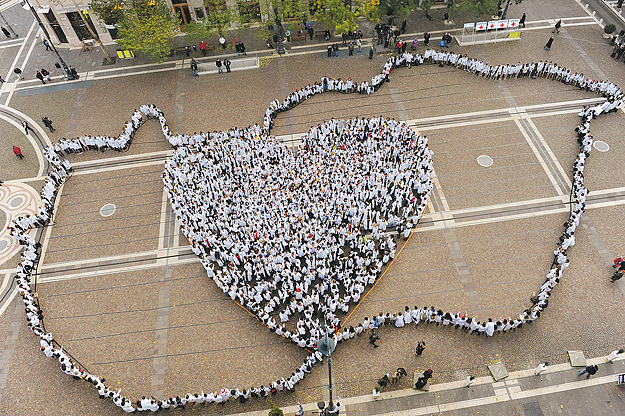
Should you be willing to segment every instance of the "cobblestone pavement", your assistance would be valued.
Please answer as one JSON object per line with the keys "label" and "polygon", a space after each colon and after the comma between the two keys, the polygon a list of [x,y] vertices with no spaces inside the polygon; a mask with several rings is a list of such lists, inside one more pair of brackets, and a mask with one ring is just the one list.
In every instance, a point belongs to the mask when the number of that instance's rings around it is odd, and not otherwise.
{"label": "cobblestone pavement", "polygon": [[[529,298],[541,284],[567,212],[570,170],[576,151],[574,131],[580,106],[597,101],[597,96],[546,80],[489,81],[446,67],[425,66],[394,71],[390,82],[372,96],[318,95],[277,119],[274,134],[286,140],[331,117],[396,117],[430,138],[438,181],[427,215],[385,276],[349,319],[348,326],[381,311],[400,311],[416,304],[471,312],[482,317],[514,315],[529,306]],[[291,373],[304,360],[302,351],[274,336],[214,286],[182,238],[160,183],[163,161],[172,153],[155,121],[149,121],[137,133],[130,150],[125,154],[90,152],[69,157],[77,172],[62,188],[54,225],[38,232],[44,250],[37,289],[45,315],[46,328],[90,371],[100,374],[130,397],[173,395],[263,384]],[[553,415],[624,414],[623,392],[614,385],[616,374],[624,373],[623,360],[601,365],[598,375],[581,381],[567,363],[566,351],[579,349],[598,363],[614,349],[622,348],[625,334],[622,287],[608,283],[611,259],[624,252],[625,170],[619,160],[625,146],[622,130],[625,113],[607,115],[592,125],[595,138],[609,143],[610,152],[594,152],[587,163],[586,184],[591,191],[570,266],[542,318],[525,329],[487,339],[429,325],[380,328],[380,347],[373,351],[362,337],[340,346],[332,357],[336,393],[344,398],[346,414]],[[53,120],[57,132],[40,132],[40,139],[54,141],[83,134],[117,134],[138,105],[151,101],[164,111],[172,131],[190,133],[259,123],[269,102],[323,76],[365,80],[380,69],[387,56],[382,54],[369,61],[367,54],[329,59],[318,45],[291,48],[286,57],[272,58],[250,52],[251,66],[229,74],[211,74],[207,57],[202,77],[195,77],[178,57],[160,66],[138,60],[101,68],[98,55],[62,51],[84,75],[82,81],[41,86],[29,79],[2,85],[0,102],[37,122],[45,114]],[[121,411],[83,384],[63,375],[55,362],[40,355],[36,340],[26,326],[19,298],[11,299],[9,283],[17,258],[0,263],[0,279],[7,294],[0,304],[0,414],[114,415]],[[595,19],[574,0],[526,1],[511,8],[511,17],[527,11],[528,23],[520,41],[453,49],[492,62],[549,60],[625,86],[623,63],[609,58],[611,49]],[[40,189],[38,147],[0,112],[2,178]],[[14,28],[26,42],[0,41],[0,73],[7,73],[13,61],[30,71],[54,62],[43,53],[25,14]],[[310,411],[325,397],[326,365],[315,368],[292,392],[270,398],[293,414],[298,400]],[[433,385],[428,393],[414,392],[407,377],[375,401],[370,393],[378,377],[401,366],[410,372],[434,368]],[[190,407],[180,414],[266,414],[269,402],[259,400],[241,404]],[[504,381],[493,383],[486,365],[501,360],[511,373]],[[439,20],[425,23],[421,16],[408,24],[415,32],[447,30]],[[564,18],[564,27],[550,52],[543,49],[555,18]],[[7,150],[12,143],[19,143],[28,157],[20,162]],[[117,205],[113,216],[102,218],[99,209],[108,202]],[[545,360],[551,364],[545,374],[533,377],[532,369]],[[485,169],[475,162],[479,155],[491,156],[494,166]],[[417,359],[412,351],[419,340],[427,342],[425,354]],[[462,386],[469,374],[478,378],[470,388]]]}

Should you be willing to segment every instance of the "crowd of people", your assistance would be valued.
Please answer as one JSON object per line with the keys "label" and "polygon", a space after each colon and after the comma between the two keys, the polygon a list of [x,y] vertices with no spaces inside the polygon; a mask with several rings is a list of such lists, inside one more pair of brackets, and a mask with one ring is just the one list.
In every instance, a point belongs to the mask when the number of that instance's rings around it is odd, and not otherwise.
{"label": "crowd of people", "polygon": [[[617,109],[624,99],[620,89],[606,80],[595,81],[549,62],[491,66],[479,60],[430,49],[424,55],[407,53],[389,58],[381,72],[365,83],[327,79],[291,93],[283,102],[274,101],[266,111],[263,125],[208,134],[172,135],[160,109],[148,103],[135,111],[119,137],[89,136],[62,140],[44,150],[52,166],[41,193],[43,204],[36,216],[17,217],[9,231],[25,248],[15,277],[25,308],[29,327],[40,339],[41,352],[59,360],[61,372],[92,383],[101,398],[109,398],[126,412],[185,406],[189,403],[219,403],[265,396],[294,388],[322,357],[314,343],[326,332],[340,343],[382,325],[403,326],[422,322],[459,328],[490,336],[533,322],[548,305],[549,296],[569,264],[567,250],[575,244],[575,231],[585,207],[584,164],[591,151],[590,121],[598,116]],[[403,124],[385,118],[333,120],[310,129],[295,155],[269,135],[275,117],[315,94],[331,91],[360,92],[363,84],[375,91],[386,81],[394,67],[437,62],[491,78],[539,76],[571,84],[606,97],[605,104],[582,109],[582,122],[577,129],[581,148],[574,164],[573,196],[574,204],[554,256],[554,260],[538,295],[531,299],[532,306],[515,318],[483,320],[431,307],[410,308],[394,313],[381,313],[349,328],[338,318],[361,299],[364,288],[375,283],[383,266],[396,255],[395,233],[408,237],[425,209],[431,188],[431,157],[426,138],[413,134]],[[40,307],[29,283],[39,257],[40,246],[29,234],[30,229],[50,223],[57,191],[72,169],[64,154],[84,151],[127,150],[137,129],[149,116],[159,120],[164,134],[176,151],[162,176],[183,231],[210,276],[222,290],[270,328],[310,352],[303,364],[288,377],[244,390],[225,388],[210,394],[199,393],[165,399],[143,398],[135,402],[105,383],[105,379],[86,370],[45,331]]]}

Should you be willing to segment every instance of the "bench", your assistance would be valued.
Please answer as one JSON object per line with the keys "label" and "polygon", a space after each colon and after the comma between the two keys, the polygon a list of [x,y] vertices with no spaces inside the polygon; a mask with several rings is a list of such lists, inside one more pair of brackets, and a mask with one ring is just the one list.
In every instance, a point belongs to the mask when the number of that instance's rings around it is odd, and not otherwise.
{"label": "bench", "polygon": [[206,46],[206,50],[215,50],[215,43],[207,43]]}
{"label": "bench", "polygon": [[325,32],[323,31],[316,31],[315,34],[316,39],[325,39]]}
{"label": "bench", "polygon": [[292,41],[305,40],[306,40],[306,34],[303,32],[299,32],[301,33],[296,33],[296,34],[291,36]]}
{"label": "bench", "polygon": [[189,46],[182,46],[180,47],[176,47],[174,51],[175,55],[178,55],[182,53],[186,54],[187,53],[187,49],[191,50],[191,47]]}

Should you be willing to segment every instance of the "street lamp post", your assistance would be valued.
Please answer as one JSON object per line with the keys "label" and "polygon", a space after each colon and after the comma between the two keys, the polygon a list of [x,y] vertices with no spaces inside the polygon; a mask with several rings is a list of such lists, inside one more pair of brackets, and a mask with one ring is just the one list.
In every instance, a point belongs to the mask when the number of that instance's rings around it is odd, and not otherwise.
{"label": "street lamp post", "polygon": [[333,396],[333,389],[334,387],[332,381],[332,361],[331,354],[334,350],[336,348],[336,344],[333,339],[328,336],[327,329],[327,325],[325,325],[326,334],[319,340],[318,345],[318,351],[322,354],[328,356],[328,380],[329,402],[328,407],[325,414],[332,413],[334,409]]}
{"label": "street lamp post", "polygon": [[275,21],[276,25],[278,28],[278,32],[277,36],[278,36],[277,52],[281,55],[285,53],[285,50],[283,44],[283,31],[282,24],[280,20],[278,15],[278,11],[276,7],[274,7]]}
{"label": "street lamp post", "polygon": [[34,10],[32,6],[28,0],[24,0],[24,4],[25,8],[29,8],[32,12],[35,18],[47,39],[49,43],[56,55],[60,62],[68,80],[73,80],[75,79],[68,67],[58,52],[54,44],[50,38],[49,34],[38,15],[36,10]]}
{"label": "street lamp post", "polygon": [[507,14],[511,0],[507,0],[506,6],[502,14],[501,20],[505,20],[507,16]]}
{"label": "street lamp post", "polygon": [[14,32],[14,31],[11,26],[6,20],[2,14],[3,13],[0,13],[0,17],[4,23],[3,26],[6,26],[11,36],[11,37],[15,38],[19,36]]}

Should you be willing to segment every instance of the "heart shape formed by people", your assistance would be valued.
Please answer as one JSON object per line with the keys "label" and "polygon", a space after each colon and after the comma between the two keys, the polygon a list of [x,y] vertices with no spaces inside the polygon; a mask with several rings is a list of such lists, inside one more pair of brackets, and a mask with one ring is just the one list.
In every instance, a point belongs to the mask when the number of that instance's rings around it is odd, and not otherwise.
{"label": "heart shape formed by people", "polygon": [[[272,101],[261,125],[211,134],[171,135],[162,111],[150,104],[140,106],[118,138],[85,136],[46,148],[46,156],[53,166],[42,191],[43,206],[38,216],[16,218],[12,235],[27,247],[15,277],[26,309],[30,329],[40,338],[43,354],[59,359],[63,372],[93,383],[101,397],[109,397],[127,412],[182,406],[188,402],[222,402],[231,398],[245,400],[251,395],[266,395],[275,390],[292,389],[322,356],[314,348],[324,332],[339,340],[349,340],[355,333],[380,324],[376,318],[342,331],[339,316],[358,303],[366,287],[375,284],[384,265],[396,255],[393,232],[409,237],[425,210],[431,189],[431,152],[427,147],[427,138],[416,135],[403,124],[387,119],[332,120],[310,130],[295,153],[269,135],[275,117],[315,94],[333,91],[372,94],[384,83],[393,68],[428,63],[445,64],[490,78],[543,76],[595,92],[607,98],[604,103],[581,111],[582,123],[577,129],[581,149],[574,165],[572,197],[575,204],[555,255],[554,263],[531,308],[521,313],[518,319],[480,323],[470,317],[439,310],[408,310],[386,315],[381,320],[393,320],[398,328],[409,322],[438,322],[492,335],[537,319],[568,264],[567,249],[574,244],[574,233],[584,209],[587,191],[583,184],[584,161],[591,151],[590,121],[598,115],[617,110],[623,103],[623,92],[610,81],[593,81],[571,71],[543,62],[521,65],[489,66],[480,61],[449,52],[426,50],[425,55],[405,53],[388,59],[381,73],[360,84],[327,78],[292,93],[282,102]],[[211,278],[230,297],[279,334],[312,352],[291,376],[250,390],[226,389],[208,395],[199,393],[168,399],[143,399],[135,405],[118,391],[108,388],[100,377],[82,368],[42,329],[41,314],[30,287],[30,276],[38,255],[38,245],[26,232],[50,221],[57,188],[72,169],[62,153],[71,149],[127,150],[135,132],[145,120],[144,116],[158,118],[165,136],[176,149],[162,177],[184,233]]]}

